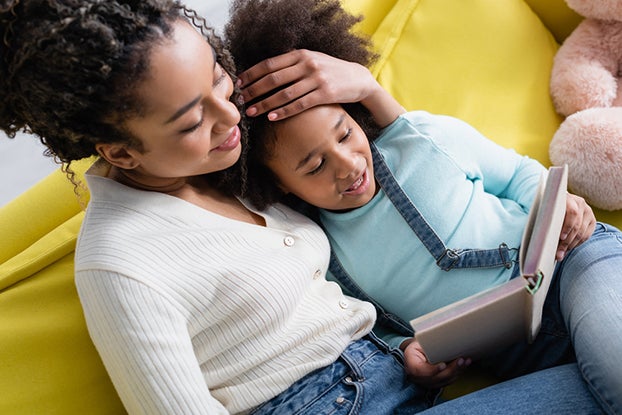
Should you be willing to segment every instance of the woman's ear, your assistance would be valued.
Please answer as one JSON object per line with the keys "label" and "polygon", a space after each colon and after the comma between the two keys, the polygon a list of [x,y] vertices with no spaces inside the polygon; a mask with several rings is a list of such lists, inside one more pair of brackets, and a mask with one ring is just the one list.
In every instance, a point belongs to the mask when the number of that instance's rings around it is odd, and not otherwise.
{"label": "woman's ear", "polygon": [[125,170],[130,170],[135,168],[140,164],[138,159],[136,157],[136,151],[128,149],[127,144],[102,143],[96,144],[96,149],[100,156],[112,165]]}

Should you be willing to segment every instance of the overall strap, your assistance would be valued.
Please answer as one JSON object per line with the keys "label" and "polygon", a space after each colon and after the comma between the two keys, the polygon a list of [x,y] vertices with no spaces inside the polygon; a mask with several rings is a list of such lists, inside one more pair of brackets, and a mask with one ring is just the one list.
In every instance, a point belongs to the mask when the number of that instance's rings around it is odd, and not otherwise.
{"label": "overall strap", "polygon": [[414,334],[412,327],[406,322],[395,315],[388,312],[376,301],[366,293],[360,287],[347,272],[332,250],[331,250],[329,266],[330,271],[340,284],[343,287],[353,296],[361,300],[369,302],[375,306],[377,313],[377,323],[403,336],[412,337]]}
{"label": "overall strap", "polygon": [[373,141],[371,147],[375,173],[375,177],[387,196],[426,248],[435,259],[438,266],[443,270],[448,271],[454,268],[485,268],[502,266],[509,269],[513,266],[510,249],[505,243],[501,243],[497,248],[489,249],[448,249],[429,224],[417,209],[396,180]]}

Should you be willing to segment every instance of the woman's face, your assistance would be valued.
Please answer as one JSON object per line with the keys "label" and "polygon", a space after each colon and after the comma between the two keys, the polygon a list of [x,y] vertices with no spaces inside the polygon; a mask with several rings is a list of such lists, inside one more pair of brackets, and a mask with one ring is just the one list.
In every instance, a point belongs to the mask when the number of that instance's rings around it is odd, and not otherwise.
{"label": "woman's face", "polygon": [[125,127],[142,142],[144,148],[141,152],[130,150],[136,165],[131,169],[133,174],[152,184],[156,184],[162,179],[168,180],[189,177],[222,170],[234,164],[240,156],[241,151],[239,122],[240,114],[237,108],[229,99],[234,91],[231,78],[215,60],[215,52],[199,32],[186,22],[180,20],[174,24],[174,32],[171,38],[155,46],[148,62],[149,67],[146,79],[138,88],[138,93],[145,104],[145,113],[125,121]]}
{"label": "woman's face", "polygon": [[372,199],[376,191],[370,145],[366,136],[360,127],[340,105],[324,105],[311,108],[297,115],[280,122],[276,129],[276,140],[270,159],[265,163],[276,175],[283,190],[293,194],[315,206],[331,210],[348,210],[362,206]]}

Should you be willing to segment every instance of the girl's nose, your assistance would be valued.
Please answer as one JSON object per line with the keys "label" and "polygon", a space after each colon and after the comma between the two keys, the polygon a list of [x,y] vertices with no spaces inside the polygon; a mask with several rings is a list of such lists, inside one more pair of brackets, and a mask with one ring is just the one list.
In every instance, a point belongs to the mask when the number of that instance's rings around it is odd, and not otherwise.
{"label": "girl's nose", "polygon": [[338,153],[340,155],[336,158],[337,164],[337,175],[339,179],[346,179],[356,174],[356,157],[352,153],[343,151]]}

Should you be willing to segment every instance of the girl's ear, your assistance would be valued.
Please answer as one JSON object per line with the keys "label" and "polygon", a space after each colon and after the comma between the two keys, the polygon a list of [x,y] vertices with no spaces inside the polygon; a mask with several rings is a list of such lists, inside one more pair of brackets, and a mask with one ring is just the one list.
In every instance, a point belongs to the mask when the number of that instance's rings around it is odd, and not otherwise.
{"label": "girl's ear", "polygon": [[279,189],[283,192],[283,194],[287,195],[287,194],[291,193],[288,188],[287,188],[283,185],[277,179],[277,185]]}
{"label": "girl's ear", "polygon": [[140,164],[138,159],[136,157],[136,151],[128,148],[126,144],[120,144],[100,143],[96,145],[96,149],[100,156],[112,165],[125,170],[130,170],[135,168]]}

